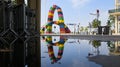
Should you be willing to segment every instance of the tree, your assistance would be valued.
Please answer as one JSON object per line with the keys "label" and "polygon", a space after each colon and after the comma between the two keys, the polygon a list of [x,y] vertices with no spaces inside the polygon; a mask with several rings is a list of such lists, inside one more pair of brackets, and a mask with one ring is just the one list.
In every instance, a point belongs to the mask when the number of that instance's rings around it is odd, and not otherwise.
{"label": "tree", "polygon": [[80,31],[83,31],[84,29],[84,27],[82,25],[80,28]]}
{"label": "tree", "polygon": [[12,4],[17,5],[17,4],[16,0],[11,0],[12,2]]}
{"label": "tree", "polygon": [[109,15],[108,21],[107,22],[107,26],[109,26],[111,30],[111,32],[113,32],[114,34],[115,30],[114,32],[115,24],[114,26],[115,22],[115,17],[113,15]]}
{"label": "tree", "polygon": [[115,21],[115,17],[113,15],[109,15],[108,22],[107,20],[107,25],[111,27],[114,26]]}
{"label": "tree", "polygon": [[92,43],[93,46],[96,50],[97,55],[99,55],[99,47],[101,46],[101,42],[97,40],[93,40]]}
{"label": "tree", "polygon": [[107,44],[109,48],[109,51],[112,52],[115,50],[115,46],[114,42],[110,41],[108,41]]}
{"label": "tree", "polygon": [[109,19],[111,23],[114,23],[115,21],[115,17],[113,15],[109,15]]}
{"label": "tree", "polygon": [[101,25],[101,21],[100,21],[96,19],[95,18],[92,22],[92,27],[95,28],[96,28]]}
{"label": "tree", "polygon": [[110,20],[107,20],[107,26],[110,26],[111,28],[111,24]]}
{"label": "tree", "polygon": [[85,27],[85,31],[88,31],[88,27]]}
{"label": "tree", "polygon": [[98,48],[100,45],[101,47],[101,42],[97,40],[93,40],[92,43],[93,47]]}

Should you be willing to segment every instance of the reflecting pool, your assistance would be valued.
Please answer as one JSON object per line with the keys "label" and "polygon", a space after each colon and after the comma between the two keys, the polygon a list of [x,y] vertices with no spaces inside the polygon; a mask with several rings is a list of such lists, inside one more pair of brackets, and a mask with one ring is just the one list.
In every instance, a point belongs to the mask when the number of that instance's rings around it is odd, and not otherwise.
{"label": "reflecting pool", "polygon": [[45,36],[41,37],[41,67],[120,67],[120,63],[119,65],[120,59],[120,41],[109,41],[111,40],[105,41],[97,40],[75,39],[69,38],[71,39],[61,36]]}

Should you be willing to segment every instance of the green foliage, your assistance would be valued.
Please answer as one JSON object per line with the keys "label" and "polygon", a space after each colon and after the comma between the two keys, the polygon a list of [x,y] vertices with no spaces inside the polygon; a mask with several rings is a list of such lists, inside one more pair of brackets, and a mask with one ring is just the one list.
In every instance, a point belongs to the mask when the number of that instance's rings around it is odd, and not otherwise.
{"label": "green foliage", "polygon": [[88,31],[88,27],[85,27],[85,31]]}
{"label": "green foliage", "polygon": [[101,25],[101,21],[100,21],[96,19],[95,18],[92,22],[92,27],[95,28],[96,28]]}
{"label": "green foliage", "polygon": [[80,28],[80,31],[83,31],[84,29],[84,27],[82,25]]}
{"label": "green foliage", "polygon": [[107,26],[110,26],[111,28],[111,23],[109,19],[107,22]]}
{"label": "green foliage", "polygon": [[112,26],[114,26],[115,21],[115,17],[111,15],[110,15],[107,22],[107,25],[111,27]]}
{"label": "green foliage", "polygon": [[109,15],[109,19],[111,23],[114,23],[115,21],[115,17],[113,15]]}
{"label": "green foliage", "polygon": [[107,44],[109,48],[109,51],[112,52],[115,50],[115,46],[114,42],[108,41]]}
{"label": "green foliage", "polygon": [[109,48],[115,48],[115,45],[112,41],[108,41],[107,44]]}
{"label": "green foliage", "polygon": [[17,4],[16,0],[12,0],[12,4],[17,5]]}
{"label": "green foliage", "polygon": [[101,47],[101,42],[96,40],[93,40],[92,43],[93,47],[98,48],[100,45]]}

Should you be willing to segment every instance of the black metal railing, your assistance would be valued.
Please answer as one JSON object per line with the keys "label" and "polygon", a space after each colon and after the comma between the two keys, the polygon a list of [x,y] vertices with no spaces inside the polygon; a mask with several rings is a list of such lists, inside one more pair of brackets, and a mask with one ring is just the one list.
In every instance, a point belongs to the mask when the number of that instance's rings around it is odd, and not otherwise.
{"label": "black metal railing", "polygon": [[[37,62],[40,57],[38,59],[37,56],[38,56],[40,52],[39,53],[40,49],[39,46],[40,44],[40,38],[38,37],[33,38],[32,36],[37,36],[35,35],[40,33],[36,33],[37,31],[37,27],[36,23],[37,25],[35,18],[35,10],[31,9],[24,4],[17,5],[13,4],[10,2],[5,2],[4,0],[0,0],[0,60],[1,64],[0,62],[0,67],[25,67],[25,65],[27,65],[31,67],[31,64],[36,67],[37,63]],[[33,64],[32,62],[35,62],[34,65]],[[39,47],[37,47],[38,45]]]}
{"label": "black metal railing", "polygon": [[30,35],[28,36],[32,35],[31,36],[37,35],[36,34],[37,31],[39,35],[39,33],[36,28],[37,28],[36,18],[35,20],[36,16],[35,18],[35,10],[32,9],[26,6],[25,4],[15,5],[10,2],[8,3],[3,1],[1,2],[0,3],[0,16],[1,14],[0,19],[0,36],[5,36],[6,33],[13,32],[14,35],[15,33],[15,36],[20,36],[18,37],[23,36]]}

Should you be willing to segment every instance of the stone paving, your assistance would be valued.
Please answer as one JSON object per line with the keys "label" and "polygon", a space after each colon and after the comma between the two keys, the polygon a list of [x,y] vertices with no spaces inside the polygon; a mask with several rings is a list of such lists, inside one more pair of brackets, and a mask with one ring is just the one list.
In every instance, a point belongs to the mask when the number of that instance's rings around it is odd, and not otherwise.
{"label": "stone paving", "polygon": [[106,41],[111,40],[116,40],[116,41],[120,40],[120,35],[87,35],[73,34],[41,34],[41,36],[63,36],[69,38],[75,39],[79,39],[92,40],[102,40]]}

